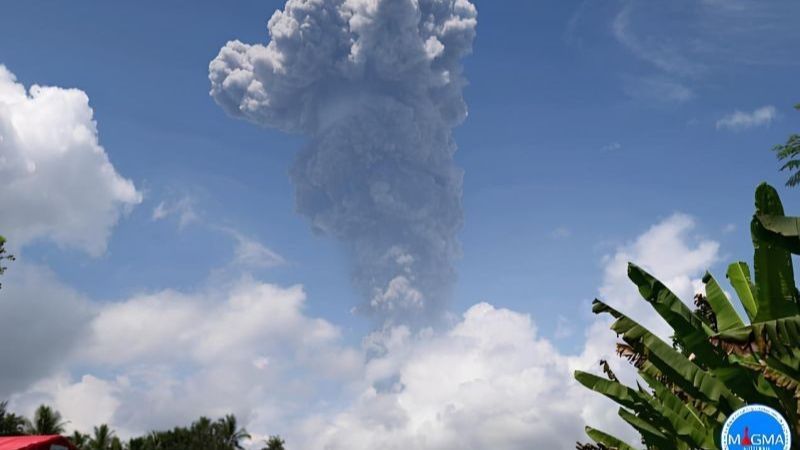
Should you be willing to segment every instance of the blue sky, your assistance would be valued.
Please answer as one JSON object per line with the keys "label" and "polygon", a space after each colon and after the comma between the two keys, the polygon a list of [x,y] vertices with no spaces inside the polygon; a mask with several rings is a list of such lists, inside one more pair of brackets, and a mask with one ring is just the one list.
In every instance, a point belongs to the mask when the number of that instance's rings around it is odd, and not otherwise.
{"label": "blue sky", "polygon": [[[458,276],[449,310],[457,317],[481,301],[533,318],[541,336],[563,355],[581,355],[586,340],[580,330],[592,322],[587,303],[608,285],[608,262],[654,225],[668,223],[678,212],[692,218],[694,224],[678,234],[691,249],[710,241],[720,244],[716,256],[704,259],[720,277],[727,262],[751,258],[748,229],[754,187],[763,180],[780,187],[784,178],[769,148],[797,130],[798,61],[792,51],[800,46],[800,30],[794,25],[800,6],[795,2],[705,1],[693,2],[587,1],[535,2],[474,0],[479,19],[472,54],[463,60],[469,116],[453,133],[458,147],[454,162],[464,169],[462,255],[455,264]],[[111,227],[106,250],[95,255],[43,235],[17,249],[22,263],[51,270],[57,280],[100,308],[164,290],[191,293],[212,291],[243,275],[281,287],[302,284],[308,296],[302,313],[342,329],[341,346],[356,348],[378,324],[350,311],[362,300],[351,283],[351,271],[343,242],[312,233],[307,219],[296,212],[289,168],[307,138],[230,118],[209,95],[208,66],[228,40],[267,44],[267,20],[284,1],[108,2],[13,1],[4,5],[0,20],[0,61],[22,84],[78,88],[87,94],[102,145],[117,173],[134,184],[143,197]],[[282,261],[235,267],[237,237],[280,256]],[[88,361],[62,367],[74,382],[88,371],[99,376],[119,376],[122,369]],[[798,193],[780,188],[790,212]],[[559,323],[571,322],[572,333],[557,330]],[[154,220],[160,204],[164,220]]]}

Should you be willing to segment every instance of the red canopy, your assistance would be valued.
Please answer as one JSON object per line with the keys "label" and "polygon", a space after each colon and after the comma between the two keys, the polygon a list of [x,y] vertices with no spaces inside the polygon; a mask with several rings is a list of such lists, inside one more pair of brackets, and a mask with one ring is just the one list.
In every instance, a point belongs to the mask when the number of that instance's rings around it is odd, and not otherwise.
{"label": "red canopy", "polygon": [[70,443],[67,439],[59,435],[49,435],[45,436],[22,436],[0,437],[0,450],[61,450],[64,448],[71,450],[77,450],[75,446]]}

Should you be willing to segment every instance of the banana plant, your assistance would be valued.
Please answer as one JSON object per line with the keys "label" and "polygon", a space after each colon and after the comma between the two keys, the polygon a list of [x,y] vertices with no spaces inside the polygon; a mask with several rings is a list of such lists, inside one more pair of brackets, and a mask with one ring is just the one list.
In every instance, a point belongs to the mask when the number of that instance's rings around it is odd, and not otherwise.
{"label": "banana plant", "polygon": [[[628,264],[628,277],[638,288],[640,294],[673,329],[672,343],[666,342],[624,314],[598,299],[593,302],[593,313],[608,314],[615,319],[611,327],[620,339],[616,354],[626,359],[636,368],[640,379],[635,387],[624,386],[603,360],[603,376],[581,371],[575,371],[575,379],[586,387],[611,399],[620,405],[619,416],[640,434],[642,445],[648,450],[719,450],[721,430],[727,417],[735,410],[747,404],[763,404],[780,411],[791,425],[793,450],[800,450],[798,435],[800,427],[800,295],[795,285],[791,254],[800,254],[800,218],[785,217],[783,207],[775,189],[764,183],[756,189],[755,213],[751,222],[751,233],[754,249],[753,274],[745,262],[735,262],[729,266],[726,275],[746,317],[742,317],[711,273],[704,275],[705,293],[696,295],[693,309],[646,271],[632,263]],[[603,431],[586,426],[586,433],[594,443],[577,443],[577,450],[626,450],[638,448]]]}

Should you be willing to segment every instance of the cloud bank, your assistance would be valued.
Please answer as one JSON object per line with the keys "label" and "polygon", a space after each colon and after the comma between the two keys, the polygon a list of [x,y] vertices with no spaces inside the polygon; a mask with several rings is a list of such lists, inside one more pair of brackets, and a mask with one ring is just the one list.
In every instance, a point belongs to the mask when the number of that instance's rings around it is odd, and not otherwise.
{"label": "cloud bank", "polygon": [[8,69],[0,64],[0,211],[0,231],[8,238],[11,245],[19,247],[37,239],[48,239],[61,246],[77,248],[95,256],[104,252],[112,229],[125,210],[141,202],[142,197],[131,181],[122,177],[111,164],[103,147],[99,144],[97,127],[87,95],[81,90],[33,85],[27,90]]}
{"label": "cloud bank", "polygon": [[[350,449],[432,449],[443,450],[500,448],[514,450],[534,448],[573,449],[576,440],[587,441],[582,428],[588,423],[635,443],[638,439],[631,429],[613,414],[618,405],[577,385],[571,376],[575,369],[596,371],[599,358],[607,358],[622,379],[633,380],[633,370],[614,354],[616,338],[605,318],[594,317],[586,330],[583,351],[577,355],[563,354],[547,339],[539,335],[532,316],[482,303],[467,310],[460,321],[442,333],[412,333],[402,327],[385,330],[365,342],[376,356],[365,364],[363,380],[367,384],[348,408],[333,415],[309,418],[298,436],[315,436],[300,448]],[[661,335],[669,335],[667,325],[656,316],[626,276],[627,261],[635,261],[657,276],[685,301],[691,302],[700,285],[703,272],[718,259],[718,243],[693,237],[695,222],[689,215],[675,214],[654,225],[632,241],[620,246],[604,259],[604,276],[598,295],[609,303],[621,308]]]}
{"label": "cloud bank", "polygon": [[[50,370],[27,371],[25,386],[13,385],[17,393],[11,397],[14,408],[29,413],[40,403],[50,403],[71,420],[69,427],[85,431],[100,423],[109,423],[123,436],[189,423],[200,415],[217,416],[234,412],[244,423],[258,421],[268,431],[279,432],[275,417],[283,420],[312,402],[317,391],[326,383],[340,383],[350,378],[362,364],[360,352],[342,346],[340,330],[325,320],[309,317],[303,313],[306,298],[301,286],[281,287],[257,281],[245,276],[218,288],[189,292],[166,290],[140,295],[112,303],[84,302],[83,314],[64,314],[73,301],[58,309],[52,307],[63,301],[55,283],[51,282],[51,309],[36,310],[36,304],[20,309],[12,318],[25,325],[2,329],[3,335],[27,336],[30,342],[11,350],[11,360],[46,366]],[[9,374],[20,370],[5,364],[0,369],[0,378],[6,387]],[[17,298],[16,291],[9,291],[0,305],[0,313],[15,306],[7,301],[8,297]],[[69,319],[63,326],[31,327],[35,323],[59,324],[59,316]],[[40,277],[39,284],[44,286],[49,280]]]}
{"label": "cloud bank", "polygon": [[441,313],[455,278],[453,261],[461,251],[456,235],[462,224],[462,170],[455,165],[452,129],[466,118],[461,59],[471,51],[476,25],[476,8],[467,0],[327,0],[307,1],[291,0],[268,21],[270,40],[267,45],[229,42],[209,65],[212,98],[229,114],[266,127],[307,135],[311,142],[298,156],[290,173],[296,189],[296,209],[310,220],[313,230],[344,241],[352,254],[354,282],[365,298],[362,310],[384,320],[429,319]]}
{"label": "cloud bank", "polygon": [[0,399],[6,399],[13,393],[26,389],[32,382],[58,371],[71,362],[71,354],[83,337],[83,327],[92,316],[91,304],[89,300],[58,280],[54,274],[45,268],[27,265],[17,260],[3,277],[3,285],[0,294],[0,348]]}
{"label": "cloud bank", "polygon": [[[470,307],[460,318],[439,331],[390,325],[366,337],[360,345],[347,344],[339,326],[305,312],[306,297],[301,286],[280,287],[245,276],[193,292],[166,290],[137,295],[111,303],[92,302],[74,295],[66,306],[84,312],[69,321],[88,331],[74,336],[61,329],[3,328],[5,340],[26,336],[36,345],[14,350],[19,361],[35,359],[44,367],[28,373],[27,380],[40,380],[16,391],[11,407],[28,413],[41,402],[51,403],[72,421],[71,426],[87,431],[90,425],[108,421],[122,436],[189,422],[201,414],[215,416],[233,411],[251,432],[280,433],[291,447],[301,450],[346,450],[398,449],[443,450],[497,448],[516,450],[532,448],[573,449],[575,440],[584,440],[583,427],[586,422],[636,443],[633,431],[613,415],[614,403],[577,385],[572,378],[573,369],[596,370],[599,358],[607,358],[622,379],[632,379],[628,366],[614,355],[615,337],[604,318],[569,318],[574,334],[584,328],[585,343],[580,354],[564,353],[538,332],[536,322],[547,320],[545,313],[530,315],[482,303]],[[696,238],[694,219],[678,213],[664,219],[605,257],[598,295],[663,335],[669,330],[651,311],[625,275],[626,261],[634,260],[656,275],[688,303],[700,285],[699,278],[719,257],[719,243]],[[18,310],[13,323],[56,323],[63,310],[33,306]],[[62,299],[67,289],[39,272],[36,287],[55,286],[47,300]],[[0,304],[0,322],[5,317],[8,298],[24,298],[4,288]],[[0,365],[0,379],[6,380],[9,367]],[[50,353],[41,351],[56,342],[59,346]]]}

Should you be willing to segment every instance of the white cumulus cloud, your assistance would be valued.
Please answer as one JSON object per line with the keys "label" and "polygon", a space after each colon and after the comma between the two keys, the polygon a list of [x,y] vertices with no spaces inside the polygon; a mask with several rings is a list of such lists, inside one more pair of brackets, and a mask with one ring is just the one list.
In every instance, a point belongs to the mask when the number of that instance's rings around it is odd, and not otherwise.
{"label": "white cumulus cloud", "polygon": [[655,276],[680,297],[690,304],[704,273],[719,257],[719,243],[712,240],[697,239],[691,234],[695,227],[695,220],[690,216],[683,214],[674,214],[650,228],[633,241],[619,248],[611,255],[606,256],[603,284],[599,290],[600,298],[613,306],[628,313],[656,332],[666,333],[666,326],[654,313],[651,307],[640,296],[636,287],[627,277],[627,261],[633,262]]}
{"label": "white cumulus cloud", "polygon": [[131,181],[122,177],[110,162],[106,152],[99,142],[97,128],[87,94],[77,89],[33,85],[27,90],[6,67],[0,65],[0,210],[5,211],[0,217],[0,232],[9,238],[11,245],[18,247],[37,239],[48,239],[61,246],[77,248],[96,256],[104,252],[112,229],[125,210],[141,202],[142,197]]}
{"label": "white cumulus cloud", "polygon": [[[262,428],[276,433],[272,410],[290,415],[310,404],[317,389],[326,382],[335,382],[350,378],[363,364],[359,350],[341,346],[341,331],[329,322],[304,315],[305,294],[300,286],[284,288],[244,278],[225,287],[192,293],[167,290],[106,304],[94,304],[92,316],[76,323],[87,330],[64,351],[71,360],[49,373],[36,373],[41,380],[12,396],[14,409],[29,413],[40,403],[50,403],[72,421],[70,427],[90,432],[88,426],[103,422],[111,424],[123,436],[187,423],[201,415],[213,417],[235,412],[244,422],[269,417]],[[26,358],[31,360],[60,359],[50,353],[37,354],[34,348]],[[25,323],[36,323],[36,315],[28,311]],[[17,329],[17,339],[31,333]],[[59,343],[58,332],[50,337]]]}
{"label": "white cumulus cloud", "polygon": [[442,333],[423,332],[414,335],[402,326],[373,336],[369,347],[379,354],[369,361],[364,370],[363,389],[348,408],[328,417],[309,417],[297,435],[303,438],[299,448],[354,449],[480,449],[487,448],[522,449],[531,447],[559,449],[572,448],[583,428],[580,418],[580,406],[589,396],[572,381],[569,359],[560,354],[550,342],[538,336],[536,328],[529,316],[483,303],[471,307],[453,327]]}

